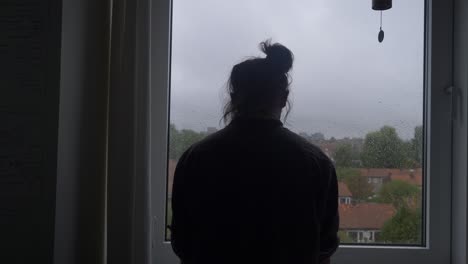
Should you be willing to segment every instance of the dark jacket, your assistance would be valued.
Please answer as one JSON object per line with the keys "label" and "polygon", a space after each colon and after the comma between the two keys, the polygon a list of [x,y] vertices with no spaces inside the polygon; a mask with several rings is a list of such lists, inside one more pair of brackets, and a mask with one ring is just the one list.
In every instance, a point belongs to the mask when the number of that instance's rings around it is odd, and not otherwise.
{"label": "dark jacket", "polygon": [[236,119],[223,129],[189,148],[179,159],[175,174],[172,197],[173,218],[171,226],[172,232],[172,248],[185,264],[259,263],[310,264],[318,263],[332,255],[339,244],[337,234],[339,223],[338,211],[337,182],[334,166],[328,157],[318,148],[284,127],[279,120],[269,119]]}

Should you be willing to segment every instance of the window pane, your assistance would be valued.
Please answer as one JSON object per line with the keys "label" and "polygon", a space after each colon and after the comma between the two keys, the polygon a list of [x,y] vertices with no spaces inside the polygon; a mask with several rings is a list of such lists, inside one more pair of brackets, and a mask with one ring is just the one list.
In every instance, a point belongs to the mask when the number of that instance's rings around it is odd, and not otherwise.
{"label": "window pane", "polygon": [[262,56],[256,45],[269,37],[289,47],[295,54],[290,99],[293,106],[284,125],[318,146],[334,161],[339,179],[339,208],[341,217],[340,236],[343,243],[423,245],[422,231],[424,225],[422,192],[424,187],[423,132],[424,85],[424,0],[394,2],[393,8],[382,13],[385,40],[380,44],[376,38],[380,28],[380,12],[372,10],[370,1],[322,0],[296,0],[287,2],[276,0],[242,0],[230,1],[208,0],[173,0],[170,129],[168,164],[168,198],[167,223],[170,224],[171,210],[170,203],[173,175],[178,158],[192,144],[223,127],[221,122],[222,108],[227,99],[226,84],[232,66],[250,56]]}

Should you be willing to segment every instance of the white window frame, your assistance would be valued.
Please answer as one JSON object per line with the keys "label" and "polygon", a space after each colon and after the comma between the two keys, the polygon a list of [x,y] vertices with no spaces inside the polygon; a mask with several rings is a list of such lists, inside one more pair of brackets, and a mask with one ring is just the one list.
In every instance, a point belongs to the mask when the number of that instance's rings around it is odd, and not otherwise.
{"label": "white window frame", "polygon": [[[393,246],[340,246],[331,263],[344,264],[358,263],[363,264],[391,264],[395,263],[404,264],[424,263],[429,264],[450,263],[451,254],[451,156],[446,154],[452,152],[451,139],[451,106],[450,97],[445,90],[452,84],[453,0],[426,0],[425,69],[425,124],[426,170],[426,188],[424,194],[427,202],[426,215],[426,245],[419,247]],[[151,100],[150,112],[151,116],[151,191],[152,229],[152,263],[165,264],[180,263],[172,250],[170,243],[165,241],[167,172],[167,151],[170,77],[171,21],[171,0],[151,0]]]}

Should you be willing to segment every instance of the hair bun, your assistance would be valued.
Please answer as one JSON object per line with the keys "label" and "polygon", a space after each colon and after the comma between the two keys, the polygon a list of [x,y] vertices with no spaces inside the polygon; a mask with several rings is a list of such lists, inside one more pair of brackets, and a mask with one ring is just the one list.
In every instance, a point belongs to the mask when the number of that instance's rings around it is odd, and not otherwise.
{"label": "hair bun", "polygon": [[293,60],[293,53],[287,48],[280,43],[276,43],[272,44],[270,39],[260,43],[260,48],[266,55],[266,60],[270,62],[273,67],[282,73],[287,73],[292,68]]}

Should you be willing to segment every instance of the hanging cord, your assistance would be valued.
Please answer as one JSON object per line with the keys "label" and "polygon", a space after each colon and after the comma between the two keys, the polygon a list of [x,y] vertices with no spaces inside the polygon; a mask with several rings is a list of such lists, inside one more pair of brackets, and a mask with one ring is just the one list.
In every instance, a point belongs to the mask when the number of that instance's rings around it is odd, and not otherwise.
{"label": "hanging cord", "polygon": [[380,30],[378,36],[378,41],[381,43],[384,39],[384,31],[382,29],[383,24],[382,21],[383,12],[381,10],[380,15]]}
{"label": "hanging cord", "polygon": [[380,14],[380,30],[382,30],[382,15],[383,11],[381,11]]}

